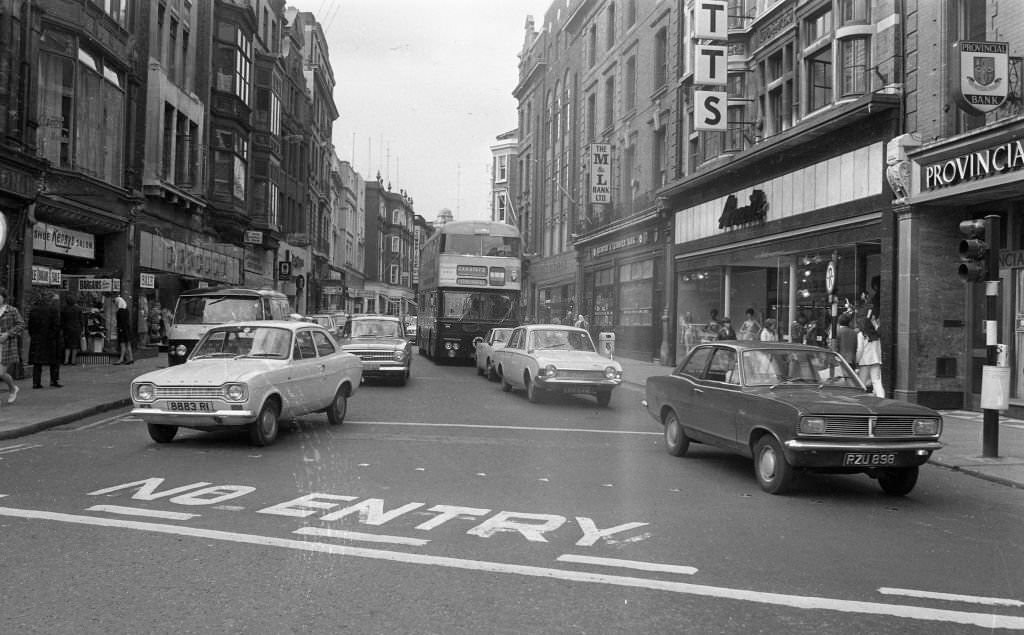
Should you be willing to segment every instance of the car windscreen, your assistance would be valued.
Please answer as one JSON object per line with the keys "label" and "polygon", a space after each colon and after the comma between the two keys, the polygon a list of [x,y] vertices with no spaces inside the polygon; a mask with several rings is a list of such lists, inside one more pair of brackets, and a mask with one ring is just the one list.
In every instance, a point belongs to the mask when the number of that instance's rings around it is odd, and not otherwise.
{"label": "car windscreen", "polygon": [[544,329],[531,332],[527,344],[527,349],[546,349],[595,352],[593,342],[587,333],[580,331],[574,331],[559,329]]}
{"label": "car windscreen", "polygon": [[398,323],[390,320],[356,320],[351,323],[351,337],[401,337]]}
{"label": "car windscreen", "polygon": [[259,297],[217,296],[180,297],[175,308],[174,324],[216,324],[237,321],[247,321],[264,319],[261,306],[261,301]]}
{"label": "car windscreen", "polygon": [[226,327],[209,330],[197,345],[190,358],[192,360],[210,357],[257,357],[275,359],[286,359],[291,351],[291,330],[277,327],[246,327]]}
{"label": "car windscreen", "polygon": [[749,386],[804,385],[825,385],[862,389],[861,384],[852,371],[836,353],[827,350],[815,351],[796,351],[780,349],[756,349],[742,352],[744,383]]}

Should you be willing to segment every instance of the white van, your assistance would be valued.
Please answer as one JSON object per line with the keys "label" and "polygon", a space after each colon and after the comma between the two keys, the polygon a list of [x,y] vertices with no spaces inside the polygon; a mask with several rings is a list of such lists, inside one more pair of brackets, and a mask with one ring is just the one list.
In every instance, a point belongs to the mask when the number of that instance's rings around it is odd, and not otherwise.
{"label": "white van", "polygon": [[259,290],[227,287],[207,287],[182,292],[176,302],[172,322],[168,331],[168,365],[184,364],[195,345],[206,331],[212,326],[234,321],[265,320],[288,320],[292,312],[287,297],[283,293],[268,289]]}

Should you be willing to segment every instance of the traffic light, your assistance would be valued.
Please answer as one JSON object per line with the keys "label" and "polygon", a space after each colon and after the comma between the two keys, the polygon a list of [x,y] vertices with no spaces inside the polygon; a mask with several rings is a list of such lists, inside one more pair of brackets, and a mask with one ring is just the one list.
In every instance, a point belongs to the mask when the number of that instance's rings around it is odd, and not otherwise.
{"label": "traffic light", "polygon": [[961,261],[958,268],[959,277],[966,282],[978,282],[986,280],[989,268],[988,259],[992,256],[990,247],[989,224],[985,219],[963,220],[959,225],[960,232],[966,237],[959,242],[959,254]]}

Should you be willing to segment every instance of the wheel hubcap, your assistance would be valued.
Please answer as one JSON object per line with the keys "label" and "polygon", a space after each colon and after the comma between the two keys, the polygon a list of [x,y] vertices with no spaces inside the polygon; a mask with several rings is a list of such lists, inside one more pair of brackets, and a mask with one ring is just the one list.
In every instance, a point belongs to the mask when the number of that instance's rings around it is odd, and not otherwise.
{"label": "wheel hubcap", "polygon": [[760,471],[761,475],[764,480],[770,480],[775,476],[776,468],[776,457],[774,451],[770,448],[766,448],[762,450],[760,461]]}

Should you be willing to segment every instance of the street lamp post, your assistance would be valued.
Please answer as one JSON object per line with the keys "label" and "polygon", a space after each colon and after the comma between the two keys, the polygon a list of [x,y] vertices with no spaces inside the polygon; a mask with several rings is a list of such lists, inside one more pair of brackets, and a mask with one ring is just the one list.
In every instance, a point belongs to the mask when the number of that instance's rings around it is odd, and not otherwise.
{"label": "street lamp post", "polygon": [[674,215],[666,197],[658,197],[657,202],[659,219],[664,221],[665,242],[664,247],[665,254],[664,275],[664,305],[661,320],[661,344],[659,350],[659,358],[661,365],[670,366],[674,365],[671,358],[672,340],[670,313],[673,305],[674,291],[673,262],[672,248],[674,243],[673,226]]}

